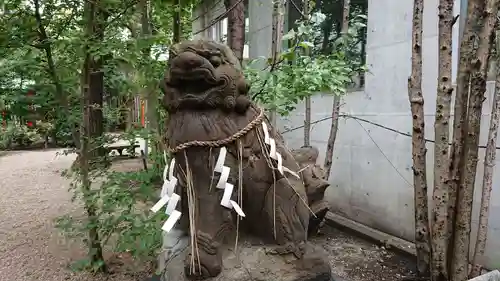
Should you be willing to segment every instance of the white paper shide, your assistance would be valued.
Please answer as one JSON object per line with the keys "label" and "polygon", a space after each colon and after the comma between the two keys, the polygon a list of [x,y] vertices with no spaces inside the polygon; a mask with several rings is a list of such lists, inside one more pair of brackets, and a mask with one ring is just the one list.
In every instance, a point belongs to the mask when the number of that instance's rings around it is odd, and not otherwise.
{"label": "white paper shide", "polygon": [[231,197],[234,189],[234,185],[228,182],[230,172],[230,168],[224,165],[227,153],[227,149],[225,147],[221,147],[217,161],[215,166],[214,171],[220,174],[219,180],[217,183],[216,188],[224,190],[223,196],[220,204],[225,207],[231,209],[235,210],[238,215],[242,217],[246,217],[241,207],[235,201],[231,200]]}
{"label": "white paper shide", "polygon": [[174,226],[181,216],[181,212],[177,211],[176,208],[177,205],[180,200],[180,196],[174,192],[178,179],[174,176],[175,158],[173,158],[170,163],[170,165],[166,166],[163,173],[163,179],[164,181],[161,192],[161,198],[150,210],[156,213],[163,207],[166,205],[166,213],[169,217],[162,227],[162,230],[169,232]]}

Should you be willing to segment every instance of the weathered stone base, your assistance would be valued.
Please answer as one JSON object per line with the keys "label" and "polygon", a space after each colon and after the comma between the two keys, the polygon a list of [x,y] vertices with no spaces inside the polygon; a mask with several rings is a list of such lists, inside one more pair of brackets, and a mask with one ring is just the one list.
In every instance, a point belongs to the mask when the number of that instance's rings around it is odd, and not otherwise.
{"label": "weathered stone base", "polygon": [[[330,266],[328,262],[326,253],[323,249],[308,243],[306,253],[302,259],[297,259],[292,256],[284,256],[269,254],[266,246],[258,243],[249,237],[239,238],[238,245],[237,254],[235,254],[234,249],[225,249],[223,253],[223,262],[224,268],[221,274],[217,278],[205,279],[208,281],[331,281],[333,280]],[[165,247],[165,251],[160,259],[160,263],[161,269],[164,269],[164,281],[184,281],[189,280],[185,277],[184,270],[184,261],[188,251],[188,245],[189,237],[183,235],[178,230],[174,230],[166,235],[164,243]]]}

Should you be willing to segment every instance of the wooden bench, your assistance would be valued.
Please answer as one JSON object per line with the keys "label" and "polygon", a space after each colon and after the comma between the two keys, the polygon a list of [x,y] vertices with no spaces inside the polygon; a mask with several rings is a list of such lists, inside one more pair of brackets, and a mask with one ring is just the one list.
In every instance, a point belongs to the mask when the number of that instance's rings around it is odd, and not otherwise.
{"label": "wooden bench", "polygon": [[115,144],[113,144],[106,147],[106,148],[108,152],[109,153],[114,150],[115,150],[120,154],[118,155],[123,156],[123,151],[126,150],[127,150],[132,153],[131,156],[134,157],[135,155],[135,149],[140,147],[140,145],[138,144],[123,144],[119,145]]}

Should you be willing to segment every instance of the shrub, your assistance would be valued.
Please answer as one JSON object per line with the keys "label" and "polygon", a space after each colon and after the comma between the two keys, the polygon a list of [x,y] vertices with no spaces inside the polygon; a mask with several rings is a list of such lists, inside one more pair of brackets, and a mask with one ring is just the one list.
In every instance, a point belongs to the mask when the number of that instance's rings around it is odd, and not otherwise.
{"label": "shrub", "polygon": [[0,149],[11,149],[17,147],[25,147],[30,145],[43,139],[42,138],[39,133],[35,130],[30,128],[25,125],[10,124],[5,128],[0,128]]}

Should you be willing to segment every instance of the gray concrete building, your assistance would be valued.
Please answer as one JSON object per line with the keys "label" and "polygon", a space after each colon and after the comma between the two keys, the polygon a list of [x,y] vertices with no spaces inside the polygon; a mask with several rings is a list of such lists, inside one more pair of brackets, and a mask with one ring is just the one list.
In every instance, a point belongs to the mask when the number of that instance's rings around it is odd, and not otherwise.
{"label": "gray concrete building", "polygon": [[[411,138],[405,134],[410,133],[412,125],[407,87],[407,80],[411,70],[412,1],[390,0],[368,0],[368,18],[366,47],[366,61],[369,71],[365,75],[365,84],[363,88],[350,92],[344,97],[341,112],[373,122],[379,126],[349,118],[341,118],[330,181],[331,186],[327,191],[327,197],[335,213],[371,227],[410,241],[414,240],[414,218],[412,177]],[[425,101],[426,138],[434,139],[434,127],[438,58],[438,0],[426,0],[425,5],[423,25],[423,90]],[[248,4],[248,47],[249,57],[270,56],[272,0],[250,0]],[[485,257],[479,261],[490,268],[498,268],[500,263],[500,171],[497,167],[494,182],[488,239]],[[312,121],[330,117],[332,108],[332,96],[328,94],[318,94],[312,97]],[[475,242],[483,169],[484,149],[480,149],[473,214],[472,242]],[[324,153],[330,127],[330,119],[312,125],[311,142]],[[300,104],[288,117],[278,119],[279,131],[286,131],[302,125],[304,118],[304,105]],[[485,145],[488,130],[494,82],[489,82],[484,107],[480,144]],[[464,23],[464,16],[453,28],[453,76],[456,76],[460,29]],[[298,129],[283,134],[290,148],[300,147],[303,142],[303,129]],[[429,187],[433,186],[433,144],[428,142],[427,149]],[[454,14],[464,11],[464,0],[456,0]],[[194,26],[194,31],[202,24],[199,20]],[[210,22],[210,18],[204,18],[205,22]],[[215,26],[210,32],[217,32]],[[385,129],[390,128],[401,133]]]}

